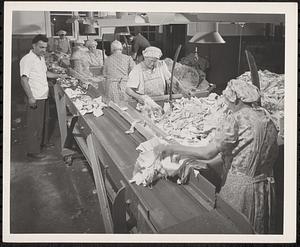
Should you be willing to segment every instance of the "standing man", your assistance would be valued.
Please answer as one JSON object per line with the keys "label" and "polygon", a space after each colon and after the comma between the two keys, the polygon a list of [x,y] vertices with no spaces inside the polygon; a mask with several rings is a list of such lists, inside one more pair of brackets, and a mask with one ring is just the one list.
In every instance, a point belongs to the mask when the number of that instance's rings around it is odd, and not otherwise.
{"label": "standing man", "polygon": [[146,48],[151,46],[149,41],[139,32],[138,31],[137,35],[129,37],[132,45],[132,53],[133,51],[132,57],[136,63],[138,63],[142,61],[143,59],[142,51],[146,49]]}
{"label": "standing man", "polygon": [[44,146],[49,146],[47,133],[47,127],[46,123],[48,118],[48,92],[49,90],[47,78],[53,78],[64,77],[63,75],[59,75],[46,70],[47,68],[44,57],[46,51],[48,39],[46,36],[39,34],[32,39],[32,50],[22,58],[20,62],[20,69],[21,83],[27,97],[27,131],[26,136],[27,146],[27,156],[37,160],[46,158],[46,155],[41,153],[41,148]]}

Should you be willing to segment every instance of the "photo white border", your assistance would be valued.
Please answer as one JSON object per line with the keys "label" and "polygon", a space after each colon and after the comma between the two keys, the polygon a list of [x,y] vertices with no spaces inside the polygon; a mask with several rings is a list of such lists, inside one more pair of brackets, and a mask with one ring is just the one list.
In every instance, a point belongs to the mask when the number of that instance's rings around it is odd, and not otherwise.
{"label": "photo white border", "polygon": [[[296,241],[296,197],[297,189],[296,185],[297,173],[296,145],[297,141],[297,67],[298,22],[297,3],[243,2],[174,2],[83,2],[38,2],[4,2],[4,60],[3,67],[4,77],[3,146],[3,242],[76,242],[98,242],[117,243],[121,242],[140,243],[144,242],[173,243],[235,243],[239,242],[248,243],[287,243]],[[285,89],[284,150],[284,198],[284,220],[283,235],[266,235],[200,234],[10,234],[10,161],[11,97],[11,78],[12,24],[12,11],[48,11],[52,10],[71,11],[94,11],[96,8],[102,11],[148,12],[191,12],[214,13],[241,13],[286,14],[285,29]]]}

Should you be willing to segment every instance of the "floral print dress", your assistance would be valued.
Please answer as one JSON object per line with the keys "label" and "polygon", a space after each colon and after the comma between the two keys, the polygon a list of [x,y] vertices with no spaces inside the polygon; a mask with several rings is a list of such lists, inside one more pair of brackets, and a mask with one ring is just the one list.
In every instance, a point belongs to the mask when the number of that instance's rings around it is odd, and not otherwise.
{"label": "floral print dress", "polygon": [[277,156],[277,131],[275,126],[270,117],[269,113],[264,108],[257,108],[245,107],[234,113],[227,118],[217,130],[214,141],[219,149],[223,154],[225,166],[224,179],[224,185],[220,191],[220,195],[237,210],[244,214],[252,225],[256,233],[272,233],[274,229],[274,189],[273,164]]}

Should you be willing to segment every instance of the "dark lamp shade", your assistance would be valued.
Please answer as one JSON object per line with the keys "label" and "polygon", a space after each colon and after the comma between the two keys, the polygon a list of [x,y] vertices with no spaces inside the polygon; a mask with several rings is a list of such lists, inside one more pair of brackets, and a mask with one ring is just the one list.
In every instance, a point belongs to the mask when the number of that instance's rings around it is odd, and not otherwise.
{"label": "dark lamp shade", "polygon": [[204,33],[197,33],[188,41],[191,43],[195,43],[212,44],[224,44],[225,42],[221,36],[217,31],[212,31],[214,32]]}
{"label": "dark lamp shade", "polygon": [[93,25],[85,24],[84,25],[84,32],[86,35],[89,34],[96,34],[96,31]]}
{"label": "dark lamp shade", "polygon": [[117,35],[130,35],[130,31],[128,26],[118,26],[120,27],[115,27],[115,29],[114,34]]}

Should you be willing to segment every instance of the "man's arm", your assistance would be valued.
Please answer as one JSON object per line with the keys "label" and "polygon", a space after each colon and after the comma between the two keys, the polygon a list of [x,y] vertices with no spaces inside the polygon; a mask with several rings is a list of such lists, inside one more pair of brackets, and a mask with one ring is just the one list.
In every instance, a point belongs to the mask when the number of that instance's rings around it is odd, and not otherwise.
{"label": "man's arm", "polygon": [[48,71],[45,73],[47,74],[47,78],[55,79],[60,78],[62,78],[67,77],[65,75],[61,74],[59,74]]}
{"label": "man's arm", "polygon": [[135,61],[137,57],[137,53],[135,52],[131,55],[134,61]]}
{"label": "man's arm", "polygon": [[29,105],[32,108],[36,108],[36,100],[33,96],[31,89],[28,82],[29,80],[28,76],[22,75],[21,80],[21,84],[27,96]]}
{"label": "man's arm", "polygon": [[72,51],[71,50],[70,40],[68,38],[68,49],[67,54],[71,54]]}

